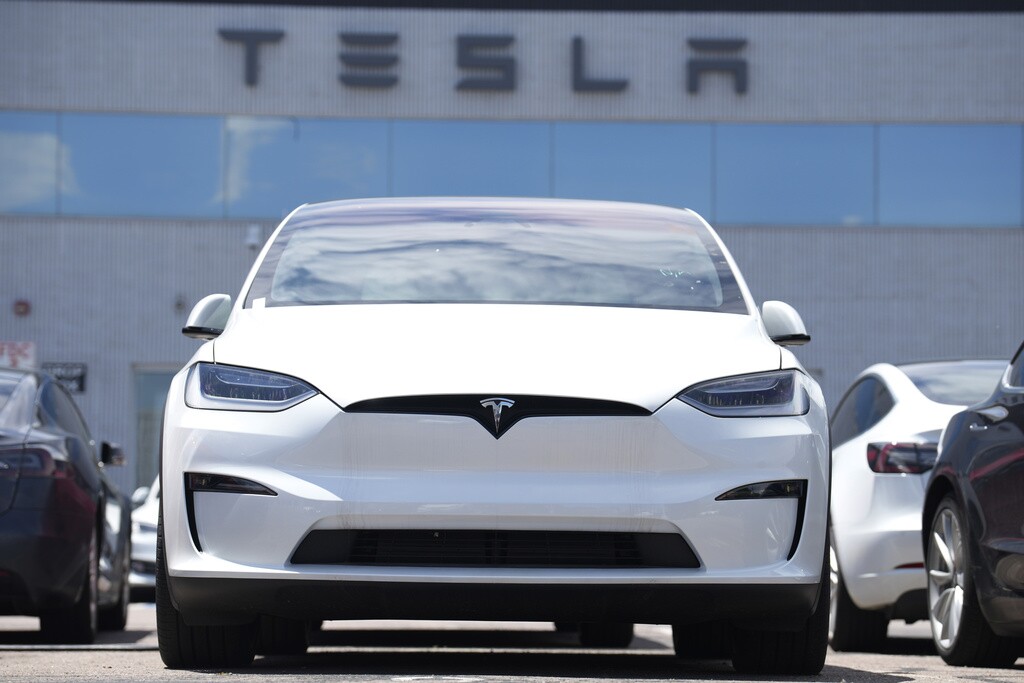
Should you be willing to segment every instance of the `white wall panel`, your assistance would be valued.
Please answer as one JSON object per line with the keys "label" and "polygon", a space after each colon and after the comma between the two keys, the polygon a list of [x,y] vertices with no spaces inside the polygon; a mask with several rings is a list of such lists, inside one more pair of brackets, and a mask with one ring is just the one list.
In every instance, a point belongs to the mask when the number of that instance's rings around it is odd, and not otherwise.
{"label": "white wall panel", "polygon": [[[1024,14],[894,14],[595,13],[331,8],[225,5],[29,2],[14,0],[0,3],[0,108],[361,117],[489,118],[726,121],[1019,121],[1024,107]],[[385,90],[349,89],[338,82],[341,31],[398,32],[398,86]],[[461,34],[511,34],[516,40],[506,53],[516,58],[518,83],[514,92],[470,92],[454,90],[463,73],[456,65],[456,37]],[[744,38],[748,45],[739,53],[749,64],[749,92],[738,96],[725,76],[707,77],[698,95],[685,92],[686,59],[696,56],[687,38]],[[243,48],[218,37],[219,28],[284,30],[282,42],[262,47],[259,85],[245,86]],[[587,71],[595,77],[630,79],[623,93],[574,93],[571,88],[571,40],[576,35],[586,39]]]}

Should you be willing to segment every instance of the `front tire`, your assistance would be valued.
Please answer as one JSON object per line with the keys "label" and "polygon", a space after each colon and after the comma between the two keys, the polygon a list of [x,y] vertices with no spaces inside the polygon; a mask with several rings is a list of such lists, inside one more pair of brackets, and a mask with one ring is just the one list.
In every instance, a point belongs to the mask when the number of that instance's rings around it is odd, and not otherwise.
{"label": "front tire", "polygon": [[954,497],[949,494],[941,501],[932,518],[927,545],[926,559],[928,574],[928,602],[932,636],[937,650],[946,663],[955,666],[994,667],[1010,667],[1017,660],[1019,641],[998,636],[993,633],[981,611],[972,575],[969,545],[963,515]]}
{"label": "front tire", "polygon": [[256,648],[256,653],[262,655],[277,655],[290,656],[301,655],[305,653],[309,644],[307,623],[303,621],[264,615],[259,619],[259,630]]}
{"label": "front tire", "polygon": [[845,585],[834,546],[830,545],[830,589],[831,605],[829,623],[829,642],[833,650],[840,652],[852,651],[867,652],[879,652],[883,647],[887,636],[888,618],[884,612],[860,609],[852,600]]}
{"label": "front tire", "polygon": [[161,658],[166,666],[171,669],[194,668],[227,668],[248,666],[255,657],[256,636],[256,622],[240,625],[206,626],[188,626],[171,601],[164,555],[162,512],[157,531],[155,590],[158,644]]}
{"label": "front tire", "polygon": [[828,553],[823,559],[816,607],[801,629],[794,631],[775,631],[735,628],[733,632],[733,667],[737,672],[754,674],[817,675],[823,668],[828,647],[828,634],[830,598],[830,591]]}

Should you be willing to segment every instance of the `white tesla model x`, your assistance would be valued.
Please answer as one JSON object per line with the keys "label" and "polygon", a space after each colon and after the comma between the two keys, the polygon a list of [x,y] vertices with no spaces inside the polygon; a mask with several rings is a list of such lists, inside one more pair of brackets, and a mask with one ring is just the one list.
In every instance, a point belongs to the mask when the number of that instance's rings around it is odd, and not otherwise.
{"label": "white tesla model x", "polygon": [[703,219],[691,211],[646,205],[589,201],[470,198],[342,200],[301,206],[283,221],[261,252],[237,299],[215,294],[196,304],[183,333],[207,340],[170,385],[162,444],[162,519],[158,536],[157,609],[160,653],[168,667],[242,666],[258,654],[302,652],[308,621],[363,618],[530,620],[577,624],[585,646],[628,647],[635,622],[673,624],[676,653],[683,658],[729,657],[740,672],[818,673],[824,664],[828,625],[827,518],[830,471],[826,411],[819,388],[785,346],[809,340],[797,312],[782,302],[765,302],[759,313],[728,251]]}

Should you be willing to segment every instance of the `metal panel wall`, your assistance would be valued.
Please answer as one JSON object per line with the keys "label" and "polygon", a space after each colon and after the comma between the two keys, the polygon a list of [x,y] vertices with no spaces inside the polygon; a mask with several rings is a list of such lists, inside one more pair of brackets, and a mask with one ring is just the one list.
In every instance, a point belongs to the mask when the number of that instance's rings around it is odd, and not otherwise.
{"label": "metal panel wall", "polygon": [[[0,108],[365,117],[486,118],[727,121],[1019,121],[1024,110],[1024,16],[1020,14],[885,14],[601,13],[367,9],[229,5],[30,2],[0,2]],[[339,83],[339,52],[363,50],[342,45],[339,32],[398,33],[398,41],[383,52],[398,55],[396,87],[384,89],[348,88]],[[464,35],[514,35],[512,46],[490,54],[515,58],[518,83],[514,91],[456,91],[455,86],[464,75],[494,75],[458,69],[455,38]],[[687,61],[704,57],[742,58],[749,68],[749,91],[738,96],[729,77],[719,74],[702,79],[699,94],[686,92]],[[283,30],[281,42],[261,44],[258,85],[245,85],[244,45],[219,38],[219,29]],[[624,92],[572,92],[572,38],[579,36],[585,41],[585,73],[591,77],[630,80]],[[688,44],[690,38],[739,38],[747,42],[737,53],[700,53]]]}

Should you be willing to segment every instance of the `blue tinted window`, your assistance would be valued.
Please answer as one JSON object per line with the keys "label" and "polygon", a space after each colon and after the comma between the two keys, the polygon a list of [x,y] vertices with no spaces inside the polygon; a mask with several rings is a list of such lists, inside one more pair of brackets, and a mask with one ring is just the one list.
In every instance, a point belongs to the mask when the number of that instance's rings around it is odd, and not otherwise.
{"label": "blue tinted window", "polygon": [[551,191],[549,146],[550,124],[533,122],[423,121],[396,121],[394,125],[393,180],[392,194],[402,196],[466,195],[549,196]]}
{"label": "blue tinted window", "polygon": [[66,168],[60,168],[67,162],[67,155],[59,145],[56,113],[28,113],[2,112],[0,116],[0,212],[11,213],[54,213],[56,209],[57,186],[61,179],[70,182]]}
{"label": "blue tinted window", "polygon": [[1020,225],[1022,218],[1022,139],[1020,126],[998,125],[882,125],[879,131],[879,150],[880,220],[883,224],[960,225]]}
{"label": "blue tinted window", "polygon": [[711,206],[711,125],[664,124],[660,123],[586,123],[554,123],[554,195],[560,197],[636,201],[691,208],[708,217]]}
{"label": "blue tinted window", "polygon": [[716,221],[725,223],[842,224],[853,225],[873,223],[873,138],[871,125],[719,125],[716,131]]}
{"label": "blue tinted window", "polygon": [[387,165],[388,125],[385,121],[326,120],[262,117],[227,117],[225,124],[228,148],[226,186],[228,216],[283,217],[299,204],[336,199],[387,195]]}
{"label": "blue tinted window", "polygon": [[222,152],[221,137],[222,117],[66,114],[62,121],[62,140],[68,151],[74,183],[64,182],[61,189],[61,211],[70,214],[219,217],[224,215],[224,200],[221,185]]}

